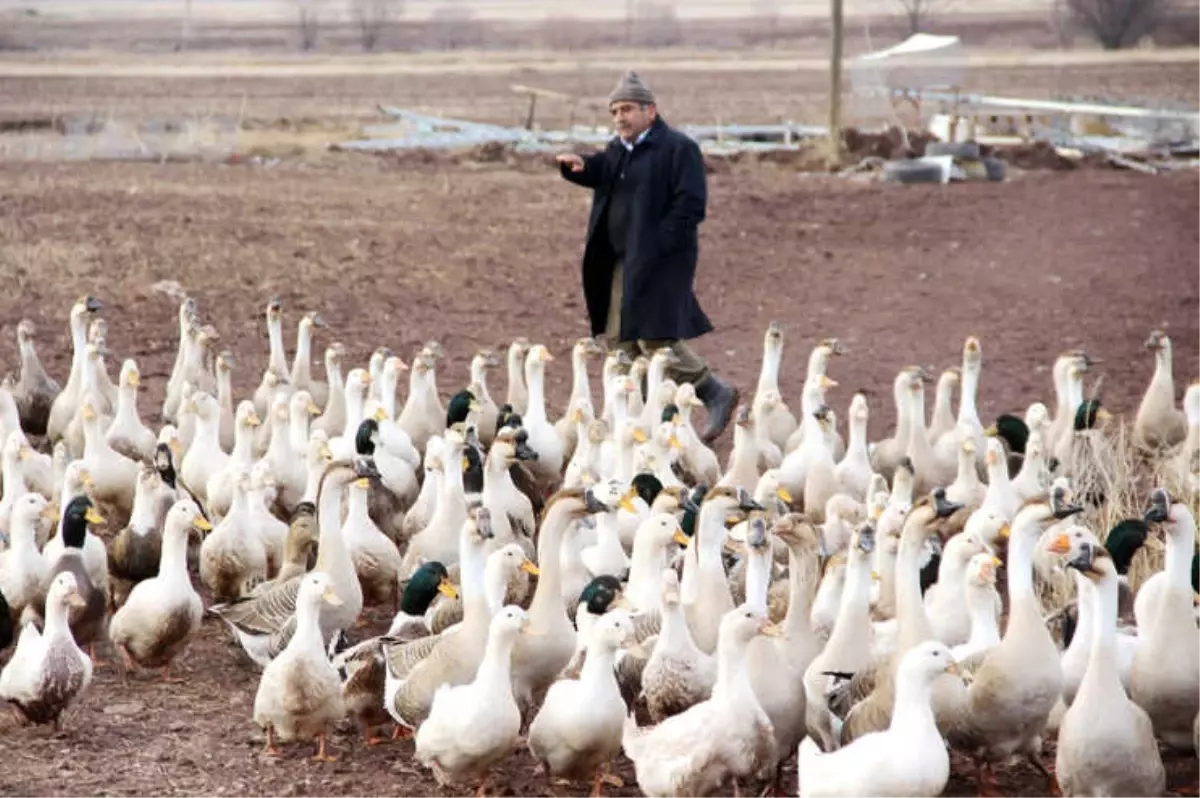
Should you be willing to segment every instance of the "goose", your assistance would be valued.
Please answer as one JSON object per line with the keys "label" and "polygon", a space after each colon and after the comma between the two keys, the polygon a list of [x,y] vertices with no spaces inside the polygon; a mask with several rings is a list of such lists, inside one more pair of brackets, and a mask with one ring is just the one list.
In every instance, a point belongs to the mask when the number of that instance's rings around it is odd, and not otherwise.
{"label": "goose", "polygon": [[80,399],[80,394],[83,384],[86,361],[85,349],[87,344],[87,315],[97,313],[103,306],[100,300],[92,296],[84,296],[76,300],[71,309],[69,316],[69,328],[73,351],[71,367],[67,382],[62,391],[53,400],[47,421],[46,433],[51,442],[56,442],[64,436],[68,425],[74,416]]}
{"label": "goose", "polygon": [[869,407],[865,396],[861,392],[855,394],[851,401],[848,417],[849,435],[845,456],[836,464],[835,471],[839,491],[860,502],[865,502],[868,496],[868,487],[874,473],[871,465],[867,442],[867,434],[869,418]]}
{"label": "goose", "polygon": [[1000,600],[995,588],[996,569],[1002,562],[987,551],[972,555],[963,574],[965,581],[965,599],[970,618],[970,634],[966,641],[953,646],[951,652],[957,662],[976,656],[999,644],[1000,638],[996,608]]}
{"label": "goose", "polygon": [[[23,459],[21,468],[28,488],[45,496],[51,496],[57,491],[59,483],[56,479],[55,462],[51,455],[44,454],[33,449],[28,438],[22,429],[15,400],[7,388],[0,384],[0,441],[5,441],[11,436],[16,436],[21,444],[29,450]],[[55,444],[55,450],[61,442],[65,450],[65,443],[60,441]]]}
{"label": "goose", "polygon": [[47,593],[45,608],[45,627],[41,634],[33,623],[26,623],[21,630],[15,650],[0,674],[0,697],[14,705],[25,720],[36,723],[53,723],[56,730],[60,730],[62,714],[79,700],[92,682],[93,662],[78,646],[72,636],[68,621],[68,610],[83,605],[74,574],[65,571],[54,578]]}
{"label": "goose", "polygon": [[988,479],[987,488],[984,494],[982,505],[995,510],[1010,519],[1014,518],[1022,505],[1021,495],[1010,480],[1007,462],[1004,456],[1003,444],[997,438],[987,438],[984,462]]}
{"label": "goose", "polygon": [[290,373],[290,382],[294,390],[307,392],[317,406],[324,407],[327,403],[329,387],[326,382],[314,379],[311,372],[313,329],[328,327],[319,313],[310,311],[302,317],[298,325],[296,349]]}
{"label": "goose", "polygon": [[1092,541],[1078,539],[1062,547],[1070,557],[1067,566],[1084,575],[1091,585],[1092,641],[1086,671],[1072,702],[1063,717],[1058,730],[1055,774],[1063,795],[1162,795],[1166,778],[1151,719],[1145,710],[1127,697],[1119,674],[1116,628],[1118,582],[1115,567],[1105,551]]}
{"label": "goose", "polygon": [[[826,338],[818,342],[810,352],[805,379],[805,387],[811,382],[820,381],[821,376],[827,377],[828,365],[833,357],[843,355],[845,351],[841,343],[836,338]],[[789,438],[783,449],[785,453],[790,453],[799,447],[806,433],[806,429],[802,421]],[[824,389],[812,398],[807,398],[802,394],[802,414],[808,414],[825,403]],[[832,448],[836,460],[844,456],[844,446],[840,436],[836,436]],[[837,382],[833,382],[829,387],[833,387]]]}
{"label": "goose", "polygon": [[[221,448],[219,433],[219,406],[215,398],[207,393],[199,391],[193,393],[187,404],[196,417],[196,434],[180,465],[180,477],[202,501],[207,501],[207,490],[210,479],[229,465],[230,456]],[[278,397],[277,402],[287,402],[284,398]]]}
{"label": "goose", "polygon": [[[1075,578],[1077,601],[1077,614],[1074,634],[1061,658],[1064,678],[1062,696],[1064,708],[1071,705],[1084,678],[1091,659],[1096,627],[1096,613],[1100,611],[1095,585],[1085,571],[1072,567],[1069,560],[1066,564]],[[1044,537],[1050,538],[1045,547],[1049,553],[1063,556],[1068,560],[1085,548],[1100,549],[1101,543],[1087,527],[1075,525],[1055,533],[1053,526]],[[1129,673],[1139,638],[1132,635],[1117,635],[1113,641],[1113,658],[1123,689],[1127,690]]]}
{"label": "goose", "polygon": [[465,517],[459,528],[459,553],[460,593],[463,606],[463,619],[456,633],[424,637],[403,645],[392,645],[391,641],[382,640],[385,663],[384,706],[400,728],[410,731],[420,726],[426,719],[439,684],[460,685],[471,681],[483,657],[487,643],[488,626],[492,616],[485,593],[486,544],[492,537],[490,512],[479,506]]}
{"label": "goose", "polygon": [[[946,431],[933,446],[936,457],[945,469],[956,463],[960,437],[960,431],[964,431],[973,439],[977,460],[977,465],[981,466],[984,453],[984,427],[979,418],[976,404],[982,361],[982,353],[979,340],[971,335],[963,344],[959,407],[954,429]],[[920,423],[924,424],[923,410]]]}
{"label": "goose", "polygon": [[5,440],[2,452],[3,496],[0,500],[0,529],[7,529],[10,524],[12,509],[16,500],[30,492],[26,482],[24,466],[33,452],[18,429],[8,434]]}
{"label": "goose", "polygon": [[844,565],[844,582],[832,631],[824,648],[810,663],[803,675],[805,694],[805,720],[808,737],[816,739],[824,751],[836,750],[841,732],[841,721],[828,706],[828,696],[842,674],[854,674],[867,667],[872,660],[873,628],[870,622],[869,593],[871,575],[870,556],[876,544],[876,530],[870,523],[864,523],[855,531],[846,555],[837,555],[837,560]]}
{"label": "goose", "polygon": [[872,452],[872,464],[875,471],[891,481],[895,470],[906,455],[913,425],[909,398],[910,386],[915,376],[924,372],[917,367],[905,367],[898,372],[893,382],[893,395],[895,407],[896,423],[892,437],[876,442]]}
{"label": "goose", "polygon": [[103,541],[88,531],[88,523],[102,523],[103,519],[96,513],[92,501],[86,496],[77,496],[64,508],[59,533],[54,540],[57,544],[52,551],[48,545],[43,552],[47,570],[39,589],[23,614],[22,621],[32,620],[40,625],[44,622],[41,612],[49,585],[58,574],[68,570],[74,575],[78,592],[84,601],[84,606],[72,609],[67,617],[75,643],[87,646],[90,655],[95,660],[94,642],[102,635],[105,623],[109,589],[108,573]]}
{"label": "goose", "polygon": [[[1193,727],[1188,727],[1200,710],[1200,632],[1197,628],[1192,603],[1193,594],[1188,573],[1196,543],[1196,521],[1187,505],[1173,500],[1165,488],[1156,488],[1151,494],[1145,520],[1163,525],[1167,543],[1162,583],[1144,628],[1139,617],[1139,637],[1146,636],[1137,648],[1129,674],[1129,697],[1145,711],[1153,723],[1155,735],[1170,747],[1194,753]],[[1150,586],[1149,581],[1141,587],[1143,592]]]}
{"label": "goose", "polygon": [[531,347],[525,362],[525,381],[528,387],[528,409],[522,416],[527,433],[529,447],[539,456],[531,464],[540,484],[546,487],[551,486],[559,480],[564,460],[564,447],[553,427],[547,420],[544,381],[545,364],[554,359],[545,346],[539,344]]}
{"label": "goose", "polygon": [[959,385],[961,377],[961,369],[957,367],[951,367],[942,372],[936,384],[934,406],[927,431],[927,439],[931,445],[935,445],[942,436],[956,428],[956,417],[952,409],[952,399],[955,387]]}
{"label": "goose", "polygon": [[1147,450],[1169,449],[1184,441],[1188,429],[1186,415],[1176,407],[1172,357],[1172,341],[1162,330],[1153,330],[1144,345],[1155,354],[1155,368],[1152,378],[1136,414],[1133,431],[1135,442]]}
{"label": "goose", "polygon": [[1183,403],[1187,422],[1187,432],[1185,440],[1174,455],[1169,464],[1176,483],[1180,485],[1188,485],[1193,474],[1200,470],[1200,465],[1197,464],[1197,452],[1200,452],[1200,380],[1194,380],[1186,390]]}
{"label": "goose", "polygon": [[[539,580],[529,607],[530,636],[519,641],[513,651],[513,674],[515,695],[522,708],[535,705],[570,660],[575,646],[575,634],[563,603],[562,564],[556,553],[562,551],[563,541],[571,535],[574,523],[586,517],[611,511],[619,499],[609,496],[601,498],[597,489],[559,490],[547,505],[539,531],[538,546]],[[533,407],[536,394],[531,390],[530,403]]]}
{"label": "goose", "polygon": [[322,415],[313,421],[311,428],[314,431],[321,431],[331,436],[345,428],[346,400],[345,382],[342,371],[345,354],[345,345],[340,342],[334,342],[325,349],[324,360],[327,399],[323,406]]}
{"label": "goose", "polygon": [[[763,360],[753,405],[757,407],[761,397],[770,392],[779,393],[779,377],[784,345],[784,333],[781,325],[773,320],[769,325],[764,337]],[[779,403],[765,417],[762,424],[768,440],[781,449],[785,448],[788,440],[798,427],[798,423],[785,404]]]}
{"label": "goose", "polygon": [[231,452],[235,445],[235,405],[233,392],[232,371],[234,364],[233,353],[227,350],[222,352],[215,358],[213,366],[216,378],[216,398],[220,408],[219,439],[223,450]]}
{"label": "goose", "polygon": [[326,754],[327,735],[344,714],[339,676],[327,657],[321,619],[322,604],[340,608],[344,602],[335,590],[336,580],[320,570],[300,577],[295,602],[295,632],[285,648],[265,666],[255,696],[253,713],[255,722],[266,731],[266,754],[272,756],[280,754],[274,744],[276,739],[284,741],[316,738],[319,745],[313,761],[331,762],[337,759]]}
{"label": "goose", "polygon": [[357,367],[347,374],[345,385],[345,422],[339,435],[330,437],[329,445],[335,459],[344,459],[352,457],[355,449],[354,442],[360,426],[365,417],[365,407],[368,390],[374,382],[367,371]]}
{"label": "goose", "polygon": [[[593,400],[588,375],[588,363],[590,359],[605,354],[594,338],[586,337],[577,340],[573,346],[571,355],[572,371],[572,385],[567,405],[569,410],[555,423],[555,428],[563,444],[564,459],[570,459],[578,443],[575,412],[584,409],[594,417]],[[494,419],[492,425],[494,431]]]}
{"label": "goose", "polygon": [[1049,487],[1049,469],[1046,461],[1044,440],[1040,432],[1034,430],[1029,433],[1024,455],[1019,472],[1009,482],[1022,504],[1036,499],[1046,494]]}
{"label": "goose", "polygon": [[185,498],[177,501],[168,511],[162,536],[161,557],[156,575],[139,582],[134,586],[125,602],[114,614],[109,625],[110,639],[123,656],[127,669],[133,670],[135,664],[147,667],[163,667],[163,681],[170,680],[170,664],[185,648],[199,630],[202,621],[203,605],[188,576],[187,559],[188,540],[194,529],[202,533],[213,528],[193,501]]}
{"label": "goose", "polygon": [[480,443],[486,448],[490,447],[497,429],[497,421],[499,417],[499,408],[492,396],[487,381],[489,372],[500,366],[500,359],[492,349],[483,348],[476,352],[471,361],[470,368],[470,380],[471,390],[475,394],[480,408],[479,413],[478,428]]}
{"label": "goose", "polygon": [[949,756],[936,723],[932,706],[934,682],[943,674],[957,675],[956,662],[949,649],[941,642],[927,641],[909,650],[902,659],[897,670],[895,703],[888,728],[856,739],[853,743],[833,752],[823,752],[811,737],[803,740],[798,750],[800,793],[801,797],[877,795],[938,796],[945,789],[950,773]]}
{"label": "goose", "polygon": [[401,569],[401,576],[406,578],[419,564],[420,560],[436,560],[442,562],[449,568],[459,561],[459,534],[467,515],[467,501],[463,483],[463,454],[466,442],[460,433],[448,429],[442,439],[442,452],[439,459],[443,469],[439,493],[428,525],[410,539]]}
{"label": "goose", "polygon": [[[932,627],[921,596],[921,562],[930,538],[939,538],[948,522],[962,507],[947,499],[944,489],[938,488],[915,504],[906,516],[901,530],[895,565],[895,594],[896,614],[894,629],[886,646],[876,644],[877,656],[871,667],[855,672],[848,683],[839,686],[838,697],[829,699],[830,706],[835,706],[844,718],[840,737],[842,746],[863,734],[887,729],[895,699],[895,669],[905,653],[917,644],[933,638]],[[939,686],[936,696],[946,690]]]}
{"label": "goose", "polygon": [[799,429],[804,432],[802,442],[785,456],[779,468],[781,484],[794,496],[803,496],[808,471],[813,462],[831,457],[836,460],[836,455],[828,445],[825,432],[817,416],[819,412],[828,415],[828,409],[823,400],[823,394],[826,389],[835,387],[838,383],[819,373],[805,382],[801,398],[802,415]]}
{"label": "goose", "polygon": [[161,415],[165,422],[176,425],[179,421],[178,413],[182,400],[182,385],[188,379],[187,368],[190,363],[188,348],[191,342],[190,332],[197,317],[197,306],[194,298],[185,296],[181,298],[178,310],[178,321],[179,337],[175,360],[165,390]]}
{"label": "goose", "polygon": [[1039,756],[1041,736],[1050,713],[1061,694],[1063,679],[1059,653],[1043,619],[1033,587],[1032,556],[1045,526],[1080,513],[1083,507],[1070,502],[1070,490],[1059,484],[1045,500],[1024,506],[1014,519],[1008,548],[1007,569],[1009,604],[1009,620],[1000,643],[987,651],[974,671],[971,684],[948,720],[947,739],[953,747],[972,755],[978,765],[978,781],[981,790],[996,790],[991,774],[991,764],[1022,753],[1052,779]]}
{"label": "goose", "polygon": [[490,778],[492,768],[510,756],[521,727],[521,714],[514,697],[511,677],[513,650],[518,641],[531,633],[531,623],[522,608],[511,606],[505,608],[491,620],[484,655],[473,680],[465,684],[443,684],[434,695],[428,716],[417,731],[415,743],[415,756],[420,763],[432,770],[440,787],[472,777],[483,777],[477,795],[483,795]]}
{"label": "goose", "polygon": [[263,377],[253,396],[255,411],[261,417],[266,417],[273,398],[279,392],[288,392],[290,388],[289,379],[290,370],[284,347],[282,324],[282,303],[278,295],[269,299],[266,309],[266,313],[269,347],[268,365],[264,372]]}
{"label": "goose", "polygon": [[21,428],[31,435],[45,435],[53,402],[62,390],[58,382],[48,375],[38,356],[34,344],[36,326],[30,319],[22,319],[17,326],[18,353],[20,362],[19,376],[11,391],[17,407]]}
{"label": "goose", "polygon": [[9,548],[0,551],[0,592],[6,599],[11,621],[20,619],[27,605],[35,600],[48,572],[48,564],[36,545],[36,527],[40,521],[53,517],[54,510],[40,494],[26,493],[14,502],[8,532]]}
{"label": "goose", "polygon": [[427,347],[422,349],[412,361],[410,369],[409,395],[396,423],[407,433],[414,446],[419,450],[423,450],[431,436],[442,434],[445,430],[446,413],[438,398],[436,388],[436,355]]}
{"label": "goose", "polygon": [[[354,624],[362,609],[362,591],[341,535],[340,510],[345,486],[356,478],[378,476],[373,464],[368,458],[358,458],[352,461],[332,461],[325,469],[317,496],[316,519],[319,530],[318,551],[314,570],[324,572],[332,578],[335,592],[342,600],[340,604],[321,607],[320,618],[321,638],[328,641],[338,632]],[[296,595],[300,585],[300,575],[290,579],[268,583],[252,593],[236,601],[211,606],[208,611],[217,616],[229,626],[243,649],[254,663],[263,667],[284,649],[295,632]],[[305,505],[301,504],[295,513],[299,517]]]}
{"label": "goose", "polygon": [[[598,794],[611,760],[620,752],[625,715],[625,707],[614,671],[617,650],[630,644],[635,638],[634,625],[627,612],[615,610],[598,618],[590,630],[586,657],[579,678],[556,681],[548,690],[542,705],[529,727],[528,747],[550,776],[568,779],[593,778],[592,795]],[[610,777],[614,786],[622,787],[624,782]]]}
{"label": "goose", "polygon": [[232,501],[233,485],[238,472],[252,468],[255,464],[253,453],[254,431],[261,423],[250,400],[244,400],[237,406],[235,426],[235,442],[225,467],[211,476],[205,488],[206,504],[209,512],[219,519],[228,513]]}
{"label": "goose", "polygon": [[525,380],[525,365],[530,347],[529,341],[524,338],[518,338],[511,342],[506,354],[507,374],[507,390],[505,403],[511,407],[513,411],[522,416],[526,415],[528,404],[528,390]]}
{"label": "goose", "polygon": [[763,509],[744,489],[719,486],[708,492],[700,506],[696,522],[696,559],[687,563],[681,582],[681,600],[690,629],[697,646],[706,653],[714,653],[718,641],[721,619],[735,607],[727,583],[721,554],[724,544],[726,519],[734,515]]}
{"label": "goose", "polygon": [[204,539],[200,549],[200,578],[217,601],[234,601],[248,594],[253,586],[267,579],[266,549],[256,529],[251,526],[247,494],[250,488],[250,469],[243,469],[235,475],[232,502],[229,512]]}
{"label": "goose", "polygon": [[93,412],[97,416],[102,436],[112,421],[112,409],[102,391],[97,376],[102,370],[101,362],[102,352],[96,344],[90,341],[85,345],[83,375],[79,392],[80,401],[76,406],[76,412],[67,427],[63,437],[69,452],[76,457],[81,456],[85,443],[84,429],[86,422],[82,413],[83,399],[88,398]]}
{"label": "goose", "polygon": [[[952,647],[966,643],[974,628],[971,608],[967,600],[971,559],[982,554],[992,555],[992,543],[1008,539],[1010,528],[1007,518],[991,510],[981,509],[970,516],[962,532],[951,537],[944,547],[937,571],[937,582],[929,587],[922,600],[933,636]],[[993,615],[999,615],[999,605],[993,608]]]}
{"label": "goose", "polygon": [[631,715],[627,717],[622,737],[622,747],[634,766],[639,788],[648,796],[694,796],[715,794],[727,780],[733,780],[736,795],[738,780],[766,776],[777,757],[770,721],[759,704],[749,679],[746,663],[748,643],[758,635],[778,636],[779,631],[767,618],[746,607],[738,607],[724,614],[720,620],[720,643],[717,648],[718,670],[710,698],[652,727],[639,728]]}
{"label": "goose", "polygon": [[661,570],[659,606],[661,621],[659,633],[643,670],[641,695],[645,699],[648,714],[653,722],[659,723],[709,698],[717,675],[717,661],[715,657],[699,649],[694,642],[682,609],[679,576],[673,568]]}
{"label": "goose", "polygon": [[108,561],[113,605],[119,607],[124,603],[133,585],[157,575],[161,556],[161,531],[166,514],[176,497],[176,492],[167,485],[156,467],[144,463],[140,466],[133,506],[129,522],[108,545]]}

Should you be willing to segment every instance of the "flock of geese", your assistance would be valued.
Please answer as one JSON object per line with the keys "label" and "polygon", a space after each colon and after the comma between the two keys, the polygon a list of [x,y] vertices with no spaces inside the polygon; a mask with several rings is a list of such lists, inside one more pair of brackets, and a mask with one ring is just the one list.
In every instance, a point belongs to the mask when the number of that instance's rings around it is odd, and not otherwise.
{"label": "flock of geese", "polygon": [[[72,371],[62,387],[40,365],[31,322],[17,327],[20,369],[0,387],[0,650],[12,647],[0,676],[0,693],[26,722],[56,724],[91,684],[96,646],[110,643],[127,669],[171,669],[208,616],[218,618],[261,674],[252,712],[272,755],[280,742],[313,740],[323,761],[329,732],[349,717],[372,746],[389,723],[441,783],[486,789],[491,772],[523,745],[551,780],[621,786],[610,765],[623,750],[645,795],[704,795],[751,788],[779,791],[782,766],[797,755],[800,795],[939,795],[949,780],[951,749],[975,763],[981,793],[997,794],[992,767],[1024,757],[1066,795],[1163,794],[1165,777],[1159,744],[1195,756],[1200,685],[1195,506],[1200,480],[1200,386],[1193,382],[1177,407],[1169,337],[1156,330],[1146,342],[1156,366],[1130,434],[1144,475],[1136,486],[1104,483],[1118,423],[1083,390],[1096,361],[1083,351],[1065,351],[1053,364],[1054,409],[1040,402],[985,426],[977,411],[983,348],[968,337],[959,365],[939,376],[926,422],[927,371],[902,367],[893,384],[897,423],[889,438],[868,442],[868,399],[853,395],[844,439],[825,396],[842,345],[830,338],[812,347],[797,415],[779,394],[784,331],[770,324],[754,401],[739,408],[725,468],[694,429],[695,390],[668,380],[669,349],[632,361],[585,338],[573,345],[571,398],[561,418],[551,418],[543,386],[550,352],[523,339],[473,356],[469,385],[443,404],[436,379],[442,348],[430,341],[406,363],[384,347],[347,372],[341,343],[325,349],[323,381],[310,368],[320,315],[300,319],[293,361],[287,360],[280,301],[267,304],[268,364],[252,397],[234,400],[231,356],[189,298],[179,305],[179,346],[155,432],[140,420],[138,364],[126,359],[112,382],[100,301],[84,296],[71,307]],[[1107,529],[1093,527],[1118,489],[1138,491],[1140,510]],[[1161,570],[1131,590],[1129,565],[1149,540],[1166,553]],[[364,606],[396,613],[385,635],[360,639]],[[1044,584],[1074,580],[1070,613],[1043,606]],[[488,374],[507,366],[506,401],[492,399]],[[598,413],[588,370],[602,360]],[[1041,760],[1046,739],[1057,739],[1055,762]],[[408,398],[398,407],[397,386],[407,372]]]}

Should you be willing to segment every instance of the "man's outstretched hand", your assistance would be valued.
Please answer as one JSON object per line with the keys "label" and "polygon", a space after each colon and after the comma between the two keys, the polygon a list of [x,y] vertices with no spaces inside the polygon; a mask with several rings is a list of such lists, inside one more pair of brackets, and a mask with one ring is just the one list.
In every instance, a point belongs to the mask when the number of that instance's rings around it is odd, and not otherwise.
{"label": "man's outstretched hand", "polygon": [[556,157],[557,164],[564,164],[568,166],[572,172],[581,172],[584,168],[584,161],[580,155],[573,153],[559,153]]}

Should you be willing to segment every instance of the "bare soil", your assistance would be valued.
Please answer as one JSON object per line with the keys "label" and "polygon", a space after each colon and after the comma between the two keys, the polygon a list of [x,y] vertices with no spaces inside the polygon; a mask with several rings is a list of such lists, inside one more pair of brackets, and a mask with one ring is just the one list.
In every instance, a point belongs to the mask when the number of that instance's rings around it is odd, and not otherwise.
{"label": "bare soil", "polygon": [[[38,347],[50,372],[65,380],[69,362],[66,312],[73,298],[87,292],[104,299],[114,374],[120,359],[134,357],[143,371],[143,417],[156,421],[176,341],[176,304],[152,288],[159,279],[179,280],[236,356],[235,389],[243,396],[256,385],[267,354],[262,310],[268,295],[282,296],[290,347],[301,312],[319,309],[331,325],[316,347],[341,339],[356,364],[382,343],[408,358],[422,342],[437,337],[450,355],[438,380],[444,396],[465,384],[468,360],[478,346],[502,347],[518,335],[545,342],[560,359],[549,369],[550,404],[559,411],[569,386],[569,345],[586,332],[578,269],[589,196],[563,182],[542,159],[454,162],[449,159],[328,155],[317,160],[286,159],[277,166],[190,164],[0,164],[0,270],[9,289],[0,296],[5,341],[0,346],[0,373],[15,366],[14,324],[24,316],[39,322]],[[781,383],[785,397],[797,405],[808,348],[822,336],[841,338],[848,354],[831,365],[833,406],[843,411],[855,389],[870,390],[872,436],[884,435],[894,416],[888,387],[898,367],[914,362],[938,369],[957,363],[964,336],[979,335],[985,352],[980,408],[983,419],[1053,398],[1049,368],[1058,351],[1080,346],[1101,359],[1102,399],[1116,413],[1132,413],[1152,372],[1152,359],[1140,346],[1151,328],[1165,328],[1174,340],[1178,393],[1196,373],[1198,357],[1198,178],[1193,172],[1159,177],[1093,168],[1064,172],[1016,170],[1008,183],[904,187],[797,174],[785,165],[749,162],[716,166],[709,177],[710,203],[702,234],[698,294],[718,330],[695,343],[720,374],[748,392],[754,388],[766,323],[778,319],[789,336]],[[336,765],[309,763],[310,746],[289,747],[281,761],[261,756],[263,737],[250,718],[257,676],[216,620],[210,618],[176,670],[186,680],[166,686],[149,672],[126,680],[104,667],[64,732],[3,726],[2,794],[445,794],[413,760],[411,742],[365,748],[352,728],[331,739]],[[550,787],[522,752],[500,774],[512,794],[550,795]],[[1024,765],[999,772],[1005,795],[1046,794],[1043,778]],[[1195,781],[1195,759],[1170,759],[1171,790]],[[970,773],[957,761],[948,794],[974,794]],[[17,86],[27,104],[45,103],[50,82]],[[381,630],[387,614],[376,611],[356,637]],[[627,762],[617,770],[631,783],[621,794],[637,794]],[[502,397],[503,374],[490,387]],[[794,795],[794,766],[785,786]],[[280,93],[301,90],[279,81]]]}

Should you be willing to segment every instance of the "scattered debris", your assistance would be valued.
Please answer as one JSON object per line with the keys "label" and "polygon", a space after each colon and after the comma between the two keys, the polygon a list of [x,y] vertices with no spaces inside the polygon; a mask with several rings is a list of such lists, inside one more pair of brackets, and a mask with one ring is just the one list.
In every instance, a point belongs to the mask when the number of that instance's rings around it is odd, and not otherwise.
{"label": "scattered debris", "polygon": [[[330,149],[343,151],[462,150],[489,145],[495,147],[511,146],[517,152],[549,152],[571,145],[603,146],[613,137],[610,128],[577,125],[565,130],[535,130],[524,127],[510,127],[429,115],[412,110],[380,105],[379,110],[396,121],[391,124],[366,126],[363,131],[367,138],[330,144]],[[825,127],[786,122],[777,124],[684,125],[680,130],[698,141],[706,153],[719,154],[748,151],[799,150],[803,141],[827,135]]]}

